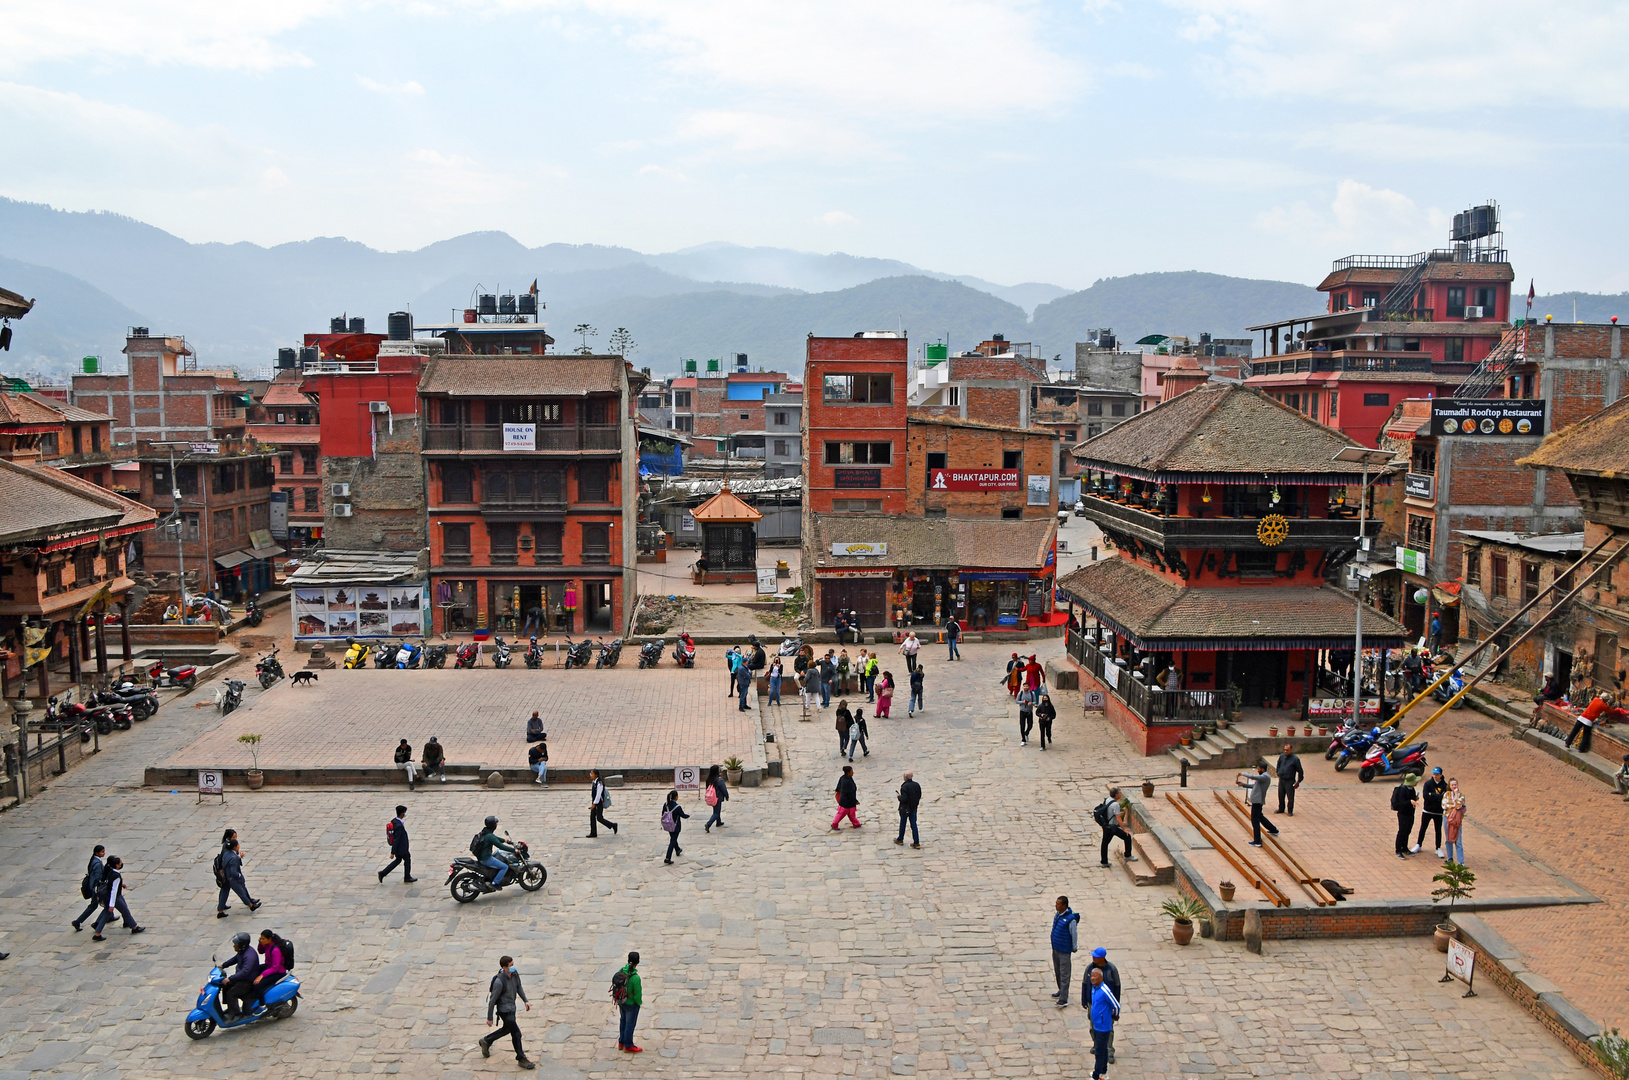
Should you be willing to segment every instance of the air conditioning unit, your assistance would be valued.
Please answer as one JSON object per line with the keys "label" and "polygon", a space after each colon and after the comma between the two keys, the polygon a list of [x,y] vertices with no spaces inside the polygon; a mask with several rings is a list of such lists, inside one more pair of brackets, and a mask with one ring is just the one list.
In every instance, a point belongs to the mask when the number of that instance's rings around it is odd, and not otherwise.
{"label": "air conditioning unit", "polygon": [[350,496],[350,485],[346,483],[334,483],[330,485],[330,497],[341,498]]}
{"label": "air conditioning unit", "polygon": [[340,503],[334,505],[334,514],[336,517],[347,518],[352,516],[352,505],[348,503]]}
{"label": "air conditioning unit", "polygon": [[380,414],[385,414],[391,411],[389,403],[384,401],[369,401],[369,413]]}
{"label": "air conditioning unit", "polygon": [[1464,310],[1464,318],[1468,320],[1473,319],[1479,319],[1484,317],[1484,307],[1480,306],[1467,306]]}

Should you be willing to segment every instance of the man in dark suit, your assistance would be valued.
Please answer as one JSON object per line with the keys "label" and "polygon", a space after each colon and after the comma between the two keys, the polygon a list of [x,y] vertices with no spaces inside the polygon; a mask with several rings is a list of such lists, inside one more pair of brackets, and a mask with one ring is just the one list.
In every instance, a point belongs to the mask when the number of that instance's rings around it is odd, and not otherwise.
{"label": "man in dark suit", "polygon": [[411,875],[411,857],[409,845],[409,838],[404,819],[408,808],[404,805],[397,805],[395,818],[387,825],[387,834],[392,860],[388,865],[378,872],[380,882],[399,865],[403,866],[404,874],[404,883],[411,883],[417,880]]}

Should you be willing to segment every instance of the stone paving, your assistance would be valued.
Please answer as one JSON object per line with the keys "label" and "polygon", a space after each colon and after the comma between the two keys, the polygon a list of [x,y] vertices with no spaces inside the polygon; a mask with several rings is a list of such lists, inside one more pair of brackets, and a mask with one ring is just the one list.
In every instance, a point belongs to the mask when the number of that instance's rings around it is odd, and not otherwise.
{"label": "stone paving", "polygon": [[[587,803],[581,788],[496,792],[434,787],[408,813],[420,883],[375,882],[396,791],[326,789],[229,794],[225,807],[138,786],[144,766],[196,737],[196,714],[171,706],[0,822],[0,946],[14,954],[0,965],[0,1077],[318,1076],[376,1073],[459,1078],[513,1073],[502,1046],[489,1062],[478,1056],[486,983],[499,953],[515,955],[534,1008],[520,1022],[541,1077],[1034,1077],[1087,1075],[1090,1041],[1084,1012],[1053,1008],[1047,937],[1053,896],[1067,892],[1084,916],[1081,946],[1106,945],[1127,986],[1114,1076],[1580,1078],[1591,1075],[1530,1017],[1496,991],[1467,1000],[1437,984],[1442,959],[1424,939],[1270,942],[1263,957],[1206,939],[1178,948],[1157,905],[1171,890],[1134,887],[1119,870],[1099,870],[1088,805],[1106,783],[1144,774],[1117,734],[1081,714],[1078,695],[1062,694],[1056,750],[1018,747],[1008,702],[996,686],[1001,647],[968,645],[964,665],[928,657],[928,710],[915,718],[872,721],[872,756],[857,761],[863,830],[829,831],[838,765],[830,711],[803,724],[795,701],[769,718],[790,752],[786,781],[732,793],[724,829],[705,834],[696,797],[676,866],[663,866],[658,788],[623,788],[611,812],[627,834],[583,840]],[[271,925],[298,942],[303,1003],[296,1017],[190,1042],[180,1028],[210,962],[233,931]],[[508,890],[460,907],[446,893],[442,868],[490,811],[544,857],[551,880],[537,895]],[[151,930],[138,938],[113,929],[104,945],[69,930],[85,856],[98,840],[128,860],[134,912]],[[249,885],[266,907],[217,922],[208,864],[226,825],[243,834]],[[616,1053],[608,979],[628,948],[642,951],[646,998],[636,1059]],[[908,767],[924,786],[922,851],[893,845],[892,792]]]}

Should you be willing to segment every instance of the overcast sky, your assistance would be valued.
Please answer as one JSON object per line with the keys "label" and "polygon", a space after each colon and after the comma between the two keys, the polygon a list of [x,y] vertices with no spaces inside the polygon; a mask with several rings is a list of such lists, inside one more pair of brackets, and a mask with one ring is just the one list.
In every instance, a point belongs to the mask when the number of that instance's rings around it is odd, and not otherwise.
{"label": "overcast sky", "polygon": [[266,5],[199,0],[0,0],[0,194],[66,208],[118,210],[192,240],[279,242],[333,234],[396,250],[479,229],[504,229],[525,243],[605,243],[661,252],[716,240],[897,258],[942,271],[1083,287],[1099,277],[1178,268],[1313,282],[1342,254],[1414,252],[1446,243],[1449,215],[1476,201],[1499,199],[1518,278],[1536,277],[1540,292],[1629,290],[1623,207],[1629,108],[1629,3],[1444,1],[1339,6],[1298,0],[882,0],[281,0]]}

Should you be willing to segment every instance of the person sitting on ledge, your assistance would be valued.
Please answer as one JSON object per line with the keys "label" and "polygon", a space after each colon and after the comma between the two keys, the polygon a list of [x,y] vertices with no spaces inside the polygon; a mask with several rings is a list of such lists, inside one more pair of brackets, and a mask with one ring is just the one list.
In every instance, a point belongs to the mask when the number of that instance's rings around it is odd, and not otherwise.
{"label": "person sitting on ledge", "polygon": [[544,738],[544,725],[541,719],[539,710],[535,710],[526,723],[526,741],[530,743],[539,741]]}

